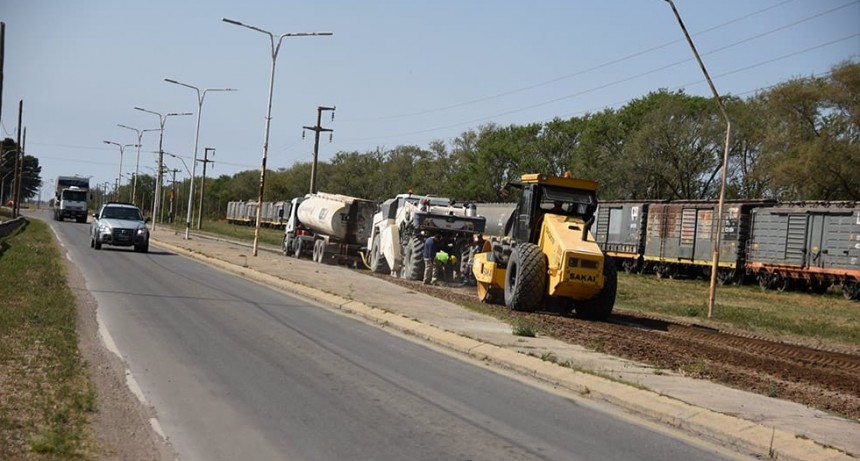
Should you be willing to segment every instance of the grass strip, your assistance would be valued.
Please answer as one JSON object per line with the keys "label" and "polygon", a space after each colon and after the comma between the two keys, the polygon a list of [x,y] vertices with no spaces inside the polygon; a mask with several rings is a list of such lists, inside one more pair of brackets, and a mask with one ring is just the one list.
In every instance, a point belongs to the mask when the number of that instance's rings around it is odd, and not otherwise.
{"label": "grass strip", "polygon": [[48,225],[40,220],[29,220],[26,224],[10,235],[0,239],[0,459],[89,459],[94,451],[93,438],[87,426],[88,415],[95,411],[96,394],[87,374],[86,365],[79,352],[75,324],[76,317],[74,296],[67,284],[63,261]]}

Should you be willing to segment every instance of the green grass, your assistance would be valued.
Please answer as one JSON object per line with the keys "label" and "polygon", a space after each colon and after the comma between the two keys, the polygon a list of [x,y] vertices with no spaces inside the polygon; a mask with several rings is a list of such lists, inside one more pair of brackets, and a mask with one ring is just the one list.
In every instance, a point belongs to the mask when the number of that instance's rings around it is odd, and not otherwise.
{"label": "green grass", "polygon": [[[236,225],[230,224],[225,221],[217,221],[203,220],[201,232],[214,234],[239,240],[253,241],[255,229],[254,225],[248,226]],[[259,242],[262,243],[279,247],[282,245],[284,237],[284,230],[261,227],[260,230]],[[175,229],[184,231],[184,223],[176,223],[169,225],[160,223],[157,227],[167,226]],[[196,231],[196,220],[191,229],[193,235]]]}
{"label": "green grass", "polygon": [[535,322],[527,318],[519,318],[512,326],[512,331],[513,335],[527,337],[536,337],[538,332],[538,328]]}
{"label": "green grass", "polygon": [[30,220],[13,234],[0,240],[0,297],[3,301],[0,311],[0,395],[0,459],[30,459],[34,453],[48,454],[48,459],[78,459],[92,456],[87,418],[95,409],[95,393],[86,373],[86,366],[78,350],[75,326],[75,306],[73,294],[67,285],[62,260],[48,225],[38,220]]}
{"label": "green grass", "polygon": [[765,333],[779,336],[811,338],[860,346],[860,303],[843,299],[841,293],[834,290],[822,295],[794,292],[763,291],[757,286],[717,286],[712,319],[707,319],[708,283],[703,280],[676,280],[658,279],[653,275],[637,275],[619,274],[619,285],[616,307],[619,311],[632,311],[641,313],[665,315],[717,326],[728,326],[745,331]]}

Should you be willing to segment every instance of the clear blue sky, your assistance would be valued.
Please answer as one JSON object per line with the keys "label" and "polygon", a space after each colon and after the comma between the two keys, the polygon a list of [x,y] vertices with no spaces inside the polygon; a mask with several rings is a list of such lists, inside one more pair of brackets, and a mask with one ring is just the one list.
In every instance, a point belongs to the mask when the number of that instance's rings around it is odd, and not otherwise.
{"label": "clear blue sky", "polygon": [[[683,89],[689,94],[711,96],[668,3],[662,0],[578,0],[290,1],[235,1],[5,0],[0,3],[0,19],[7,25],[1,135],[16,138],[18,101],[23,100],[27,153],[39,157],[47,198],[57,175],[93,176],[92,183],[114,182],[119,170],[119,149],[102,141],[136,144],[136,133],[116,126],[120,123],[141,129],[158,128],[158,117],[132,109],[137,105],[157,112],[198,112],[195,91],[165,82],[167,77],[203,88],[236,88],[237,92],[209,92],[203,104],[199,149],[216,147],[214,170],[207,171],[207,177],[260,168],[272,52],[267,35],[220,21],[225,16],[275,33],[332,32],[334,36],[285,38],[277,59],[268,167],[274,170],[312,159],[312,132],[302,141],[302,127],[316,124],[316,106],[338,106],[334,122],[324,117],[323,126],[334,130],[333,142],[321,142],[321,161],[340,151],[366,151],[408,144],[426,147],[433,139],[449,142],[461,133],[485,123],[524,124],[574,116],[618,106],[660,88]],[[794,77],[826,74],[835,63],[860,60],[860,0],[676,0],[676,5],[720,93],[744,96]],[[191,165],[196,117],[168,117],[164,135],[164,150],[181,156]],[[154,173],[158,132],[144,134],[140,166],[142,173]],[[136,149],[126,148],[122,172],[134,172]],[[168,167],[183,168],[179,161],[166,157]]]}

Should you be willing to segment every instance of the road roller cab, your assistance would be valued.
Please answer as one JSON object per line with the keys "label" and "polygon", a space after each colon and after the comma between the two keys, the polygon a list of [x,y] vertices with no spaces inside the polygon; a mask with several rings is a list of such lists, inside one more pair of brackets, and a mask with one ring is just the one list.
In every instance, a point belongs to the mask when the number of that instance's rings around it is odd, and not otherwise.
{"label": "road roller cab", "polygon": [[598,185],[595,181],[538,174],[522,175],[520,182],[507,185],[521,190],[520,198],[516,208],[505,228],[505,238],[486,241],[482,252],[475,256],[473,266],[480,299],[487,302],[501,302],[514,310],[533,311],[540,307],[549,308],[570,312],[574,310],[582,317],[603,320],[610,314],[615,300],[617,277],[611,258],[605,257],[590,232],[597,206],[596,193]]}

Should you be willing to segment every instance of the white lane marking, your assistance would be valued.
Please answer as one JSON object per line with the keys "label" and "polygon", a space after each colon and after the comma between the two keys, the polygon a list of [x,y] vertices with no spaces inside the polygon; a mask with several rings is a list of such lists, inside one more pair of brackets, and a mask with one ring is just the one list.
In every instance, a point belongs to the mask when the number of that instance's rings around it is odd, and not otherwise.
{"label": "white lane marking", "polygon": [[[97,310],[96,318],[98,326],[98,331],[103,343],[108,350],[125,362],[114,340],[102,321],[100,313]],[[130,369],[126,367],[125,372],[127,386],[142,404],[147,405],[148,404],[142,390],[136,381]]]}
{"label": "white lane marking", "polygon": [[150,418],[149,421],[150,424],[153,429],[162,439],[167,440],[167,438],[162,429],[159,422],[156,418]]}

